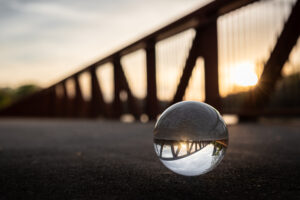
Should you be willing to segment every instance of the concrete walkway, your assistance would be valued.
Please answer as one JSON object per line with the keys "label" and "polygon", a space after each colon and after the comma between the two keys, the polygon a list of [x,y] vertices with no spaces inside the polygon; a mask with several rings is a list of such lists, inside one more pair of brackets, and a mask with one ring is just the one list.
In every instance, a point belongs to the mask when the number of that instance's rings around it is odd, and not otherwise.
{"label": "concrete walkway", "polygon": [[156,199],[288,199],[300,199],[300,123],[260,124],[242,124],[229,127],[230,138],[228,151],[223,161],[213,172],[197,177],[185,177],[174,174],[165,168],[157,158],[153,150],[152,135],[153,123],[145,124],[134,123],[130,124],[108,121],[68,120],[0,119],[0,199]]}

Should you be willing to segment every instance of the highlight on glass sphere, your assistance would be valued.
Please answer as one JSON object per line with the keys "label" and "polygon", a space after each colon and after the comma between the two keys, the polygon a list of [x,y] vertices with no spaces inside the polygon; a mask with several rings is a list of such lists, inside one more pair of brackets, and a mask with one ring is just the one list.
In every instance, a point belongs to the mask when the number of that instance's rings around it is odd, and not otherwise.
{"label": "highlight on glass sphere", "polygon": [[154,133],[154,149],[161,162],[170,170],[178,174],[186,176],[197,176],[208,172],[214,169],[224,157],[228,143],[228,131],[225,123],[218,111],[211,106],[205,103],[193,101],[184,101],[175,104],[166,109],[161,115],[155,124]]}

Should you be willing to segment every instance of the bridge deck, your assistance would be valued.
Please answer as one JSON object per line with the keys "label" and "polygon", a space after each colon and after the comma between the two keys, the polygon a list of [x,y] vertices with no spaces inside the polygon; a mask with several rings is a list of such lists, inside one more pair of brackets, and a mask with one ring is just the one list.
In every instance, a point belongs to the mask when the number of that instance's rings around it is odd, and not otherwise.
{"label": "bridge deck", "polygon": [[164,199],[253,199],[260,198],[275,199],[296,199],[300,197],[300,147],[300,124],[242,124],[229,127],[230,140],[228,150],[224,160],[214,171],[199,177],[183,177],[169,172],[156,157],[152,142],[152,132],[153,124],[127,124],[109,121],[59,120],[46,120],[0,119],[0,199],[151,199],[155,198]]}

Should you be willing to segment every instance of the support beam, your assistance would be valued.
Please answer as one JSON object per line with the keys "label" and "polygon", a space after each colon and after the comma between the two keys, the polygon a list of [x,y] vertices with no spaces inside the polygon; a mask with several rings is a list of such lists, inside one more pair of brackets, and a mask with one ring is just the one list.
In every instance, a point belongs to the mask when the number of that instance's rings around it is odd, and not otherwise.
{"label": "support beam", "polygon": [[146,107],[146,112],[150,120],[151,119],[156,119],[156,118],[160,111],[159,105],[157,97],[157,93],[156,76],[156,61],[155,42],[152,40],[148,40],[150,41],[147,41],[146,51],[146,55],[147,81],[147,88]]}
{"label": "support beam", "polygon": [[56,113],[58,106],[59,108],[59,102],[58,102],[59,100],[56,94],[56,90],[54,86],[50,88],[49,89],[49,98],[48,113],[49,113],[48,116],[53,117],[57,116],[57,111]]}
{"label": "support beam", "polygon": [[59,83],[61,84],[55,85],[53,86],[55,94],[55,105],[53,117],[64,117],[65,115],[64,116],[66,109],[66,96],[65,91],[63,87],[63,83]]}
{"label": "support beam", "polygon": [[75,95],[73,111],[75,112],[75,117],[83,117],[85,113],[84,114],[85,106],[85,101],[84,101],[82,93],[81,88],[79,81],[79,75],[75,75],[77,76],[74,76],[75,88]]}
{"label": "support beam", "polygon": [[201,36],[200,30],[197,29],[196,31],[196,35],[193,41],[188,57],[187,57],[185,65],[180,81],[175,94],[171,103],[171,105],[180,101],[182,101],[184,95],[190,78],[193,70],[196,63],[197,58],[200,56],[200,34]]}
{"label": "support beam", "polygon": [[[51,116],[51,111],[52,107],[51,102],[52,101],[51,94],[51,89],[53,88],[47,88],[47,89],[42,91],[38,98],[36,97],[32,99],[30,101],[32,105],[31,107],[35,107],[31,109],[34,111],[36,111],[36,107],[37,108],[41,110],[36,112],[40,112],[39,116]],[[38,99],[40,99],[41,102],[44,102],[38,106],[36,106],[40,103],[38,103]]]}
{"label": "support beam", "polygon": [[[129,114],[133,114],[136,119],[139,119],[141,113],[137,105],[137,101],[135,97],[133,95],[131,91],[127,80],[120,61],[120,57],[117,55],[114,59],[114,66],[115,92],[114,109],[115,117],[119,117],[125,112],[124,103],[127,103],[128,109]],[[126,102],[122,102],[122,101],[120,97],[120,92],[124,90],[127,94],[127,98]]]}
{"label": "support beam", "polygon": [[122,89],[126,91],[128,98],[127,97],[127,102],[129,109],[130,114],[132,114],[138,120],[141,114],[137,104],[137,100],[132,93],[127,80],[121,64],[120,62],[120,77],[122,84]]}
{"label": "support beam", "polygon": [[59,91],[60,87],[60,85],[54,85],[53,88],[54,88],[55,98],[55,105],[53,117],[60,117],[61,115],[61,111],[63,107],[62,103],[63,97],[61,94],[61,91]]}
{"label": "support beam", "polygon": [[70,99],[69,98],[67,92],[66,86],[66,82],[65,81],[61,83],[62,89],[62,96],[63,94],[62,101],[62,105],[61,116],[63,117],[67,117],[68,115],[68,106],[67,106]]}
{"label": "support beam", "polygon": [[219,91],[218,64],[218,47],[217,26],[217,20],[213,21],[201,30],[203,30],[201,34],[202,35],[201,40],[201,51],[204,58],[204,62],[205,66],[204,70],[205,72],[205,102],[211,105],[221,112],[221,108]]}
{"label": "support beam", "polygon": [[122,103],[120,97],[120,93],[122,89],[121,71],[121,68],[120,59],[119,55],[115,55],[113,59],[114,75],[114,94],[113,109],[112,107],[113,113],[113,118],[120,118],[120,117],[123,113],[123,108]]}
{"label": "support beam", "polygon": [[106,116],[106,106],[99,84],[98,78],[96,74],[96,67],[94,67],[90,69],[91,81],[91,100],[89,108],[89,116],[92,117],[96,117],[100,114]]}

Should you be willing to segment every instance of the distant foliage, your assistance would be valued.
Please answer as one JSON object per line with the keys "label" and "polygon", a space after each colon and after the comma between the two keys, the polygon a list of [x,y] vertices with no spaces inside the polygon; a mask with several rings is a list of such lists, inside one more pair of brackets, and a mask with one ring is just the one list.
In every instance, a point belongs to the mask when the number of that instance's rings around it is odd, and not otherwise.
{"label": "distant foliage", "polygon": [[26,84],[14,89],[6,87],[7,88],[0,88],[0,109],[1,109],[8,106],[12,103],[18,100],[35,92],[41,89],[39,86],[32,84]]}
{"label": "distant foliage", "polygon": [[[300,73],[297,73],[284,77],[276,83],[275,89],[274,93],[271,94],[270,99],[267,106],[269,109],[278,108],[300,108]],[[238,110],[242,108],[244,104],[244,102],[248,94],[247,92],[241,92],[239,93],[231,94],[222,99],[222,103],[227,109],[232,110]]]}
{"label": "distant foliage", "polygon": [[280,80],[276,85],[275,92],[271,97],[269,105],[270,108],[277,107],[287,107],[291,108],[300,107],[300,73],[295,73]]}

